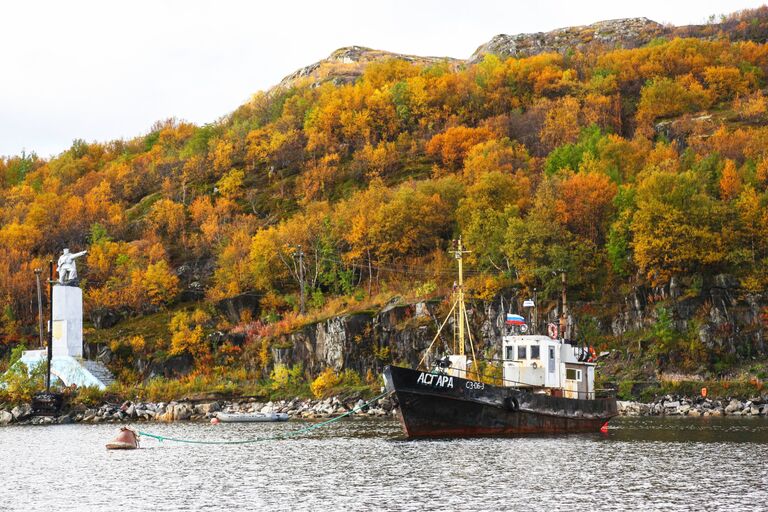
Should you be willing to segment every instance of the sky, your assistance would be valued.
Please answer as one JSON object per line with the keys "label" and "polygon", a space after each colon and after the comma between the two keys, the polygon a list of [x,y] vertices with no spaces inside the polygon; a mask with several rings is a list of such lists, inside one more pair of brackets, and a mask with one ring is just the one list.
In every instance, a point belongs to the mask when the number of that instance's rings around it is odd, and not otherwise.
{"label": "sky", "polygon": [[326,0],[265,2],[232,0],[207,1],[29,0],[0,3],[0,70],[0,156],[34,152],[45,159],[68,148],[75,139],[104,142],[146,134],[155,122],[173,117],[198,124],[214,122],[248,100],[256,91],[268,89],[293,71],[328,56],[336,48],[353,45],[410,54],[466,58],[494,35],[544,31],[609,19],[643,16],[659,22],[679,25],[705,23],[709,17],[761,5],[767,0],[646,0],[642,1],[532,0],[390,0],[369,1]]}

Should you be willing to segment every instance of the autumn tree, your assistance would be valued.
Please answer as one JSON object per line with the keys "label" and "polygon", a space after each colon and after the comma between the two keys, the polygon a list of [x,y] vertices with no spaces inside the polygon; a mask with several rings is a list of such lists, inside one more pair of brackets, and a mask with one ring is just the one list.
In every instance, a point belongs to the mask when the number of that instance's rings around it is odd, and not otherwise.
{"label": "autumn tree", "polygon": [[632,225],[634,239],[633,246],[636,261],[640,269],[656,282],[662,282],[677,273],[700,271],[715,268],[724,262],[725,254],[719,230],[723,213],[717,202],[704,191],[702,184],[694,172],[673,173],[656,170],[649,172],[639,184],[637,192],[637,206]]}
{"label": "autumn tree", "polygon": [[433,157],[447,169],[453,171],[459,169],[470,149],[477,144],[491,139],[495,136],[488,128],[471,128],[463,126],[458,126],[449,128],[442,133],[436,135],[430,139],[426,146],[427,154]]}

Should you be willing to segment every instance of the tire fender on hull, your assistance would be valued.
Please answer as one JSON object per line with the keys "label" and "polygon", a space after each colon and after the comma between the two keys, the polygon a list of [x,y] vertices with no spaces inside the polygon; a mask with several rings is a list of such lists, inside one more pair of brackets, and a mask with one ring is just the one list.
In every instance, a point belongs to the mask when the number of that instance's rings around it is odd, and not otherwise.
{"label": "tire fender on hull", "polygon": [[504,405],[506,409],[512,412],[517,412],[519,409],[519,404],[518,400],[514,397],[507,397],[504,401]]}

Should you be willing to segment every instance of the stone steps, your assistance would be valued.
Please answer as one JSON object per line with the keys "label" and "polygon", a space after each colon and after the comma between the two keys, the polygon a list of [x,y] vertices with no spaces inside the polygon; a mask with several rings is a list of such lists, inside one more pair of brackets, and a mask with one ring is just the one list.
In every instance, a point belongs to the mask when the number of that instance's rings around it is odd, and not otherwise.
{"label": "stone steps", "polygon": [[103,363],[96,361],[83,361],[82,366],[91,373],[95,377],[101,381],[105,386],[109,386],[111,383],[115,382],[115,377],[111,372]]}

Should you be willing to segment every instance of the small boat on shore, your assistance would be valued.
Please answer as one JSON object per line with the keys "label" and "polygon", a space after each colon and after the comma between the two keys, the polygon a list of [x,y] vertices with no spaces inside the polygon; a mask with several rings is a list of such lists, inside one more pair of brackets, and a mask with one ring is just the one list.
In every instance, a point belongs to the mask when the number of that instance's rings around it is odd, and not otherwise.
{"label": "small boat on shore", "polygon": [[139,446],[139,435],[133,428],[123,426],[119,431],[117,436],[113,440],[106,444],[106,448],[109,450],[120,450],[137,449]]}
{"label": "small boat on shore", "polygon": [[226,413],[218,412],[215,417],[224,423],[247,422],[280,422],[289,420],[289,415],[285,413]]}

